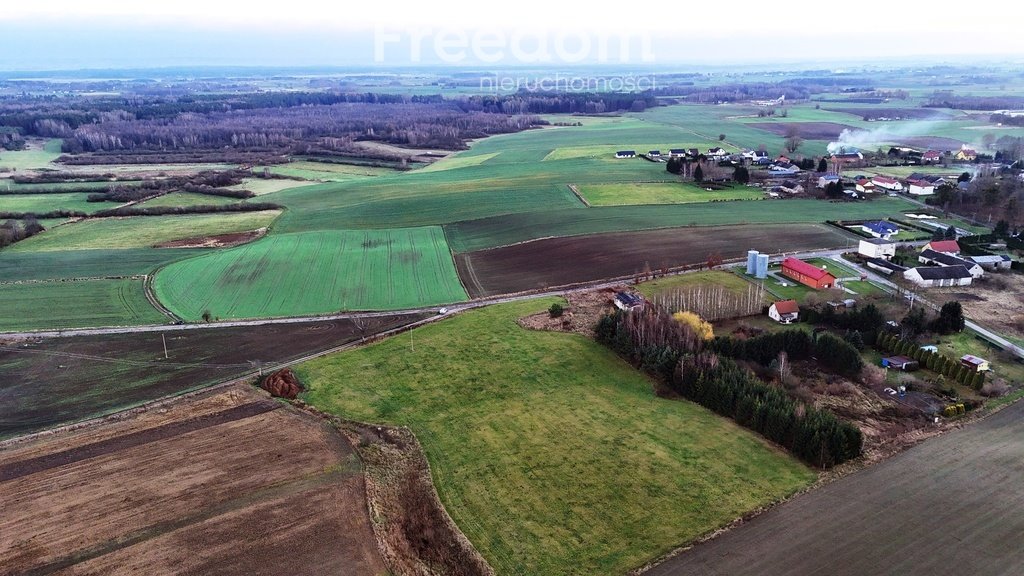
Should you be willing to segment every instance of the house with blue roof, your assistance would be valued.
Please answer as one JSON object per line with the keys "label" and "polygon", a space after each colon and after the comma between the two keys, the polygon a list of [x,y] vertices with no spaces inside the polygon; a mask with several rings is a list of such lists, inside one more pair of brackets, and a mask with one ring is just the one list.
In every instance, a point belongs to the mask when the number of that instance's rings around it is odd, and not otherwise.
{"label": "house with blue roof", "polygon": [[891,236],[899,234],[899,228],[891,222],[881,221],[871,221],[865,222],[861,225],[862,230],[870,234],[874,237],[889,240]]}

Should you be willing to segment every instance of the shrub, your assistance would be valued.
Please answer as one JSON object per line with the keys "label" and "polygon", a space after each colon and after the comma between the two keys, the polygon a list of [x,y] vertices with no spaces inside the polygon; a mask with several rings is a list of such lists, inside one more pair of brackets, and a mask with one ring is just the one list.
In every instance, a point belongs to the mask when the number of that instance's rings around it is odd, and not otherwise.
{"label": "shrub", "polygon": [[551,318],[557,318],[562,316],[564,312],[564,309],[562,305],[558,303],[553,303],[549,308],[548,312]]}

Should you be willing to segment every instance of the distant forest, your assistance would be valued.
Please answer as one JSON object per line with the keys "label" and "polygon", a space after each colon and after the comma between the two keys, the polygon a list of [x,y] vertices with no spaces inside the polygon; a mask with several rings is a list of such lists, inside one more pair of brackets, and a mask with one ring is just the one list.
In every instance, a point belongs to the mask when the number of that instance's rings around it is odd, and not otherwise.
{"label": "distant forest", "polygon": [[415,148],[464,149],[468,140],[495,134],[515,132],[546,124],[537,114],[556,113],[605,113],[642,110],[658,104],[653,96],[632,94],[535,93],[494,96],[469,96],[445,99],[440,96],[411,96],[372,93],[280,92],[272,93],[189,95],[175,97],[123,96],[113,97],[49,96],[0,99],[0,145],[16,148],[24,135],[63,139],[62,151],[70,154],[137,155],[146,162],[162,162],[180,158],[183,153],[200,152],[222,159],[226,150],[267,155],[349,151],[355,141],[375,141]]}

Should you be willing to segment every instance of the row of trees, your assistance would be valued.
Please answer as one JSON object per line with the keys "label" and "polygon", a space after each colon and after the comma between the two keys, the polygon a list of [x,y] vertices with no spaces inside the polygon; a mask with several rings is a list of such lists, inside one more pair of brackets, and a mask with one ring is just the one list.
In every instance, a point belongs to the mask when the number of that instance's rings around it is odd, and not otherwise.
{"label": "row of trees", "polygon": [[918,362],[921,366],[939,374],[943,377],[980,391],[985,383],[985,373],[966,366],[956,360],[941,354],[924,349],[914,342],[901,339],[894,335],[886,334],[879,337],[877,344],[879,350],[895,355],[908,357]]}
{"label": "row of trees", "polygon": [[24,239],[44,231],[43,226],[33,217],[29,217],[20,222],[9,219],[0,224],[0,249]]}
{"label": "row of trees", "polygon": [[[726,416],[780,444],[805,461],[826,468],[859,456],[862,446],[862,435],[855,426],[840,421],[828,412],[820,411],[790,398],[780,389],[761,382],[748,370],[739,367],[730,357],[757,361],[766,365],[781,358],[807,358],[817,351],[835,356],[840,347],[849,345],[830,334],[813,339],[805,332],[794,330],[762,336],[745,341],[720,336],[708,342],[687,323],[676,321],[661,307],[649,306],[629,313],[617,312],[602,318],[596,328],[596,339],[658,378],[681,395]],[[838,362],[850,360],[845,358],[829,365],[839,369]]]}
{"label": "row of trees", "polygon": [[738,339],[727,336],[716,337],[710,345],[711,349],[723,355],[738,359],[751,360],[765,366],[769,365],[783,353],[792,361],[806,360],[814,356],[823,367],[833,372],[851,378],[859,375],[864,365],[859,351],[855,345],[829,332],[819,332],[813,335],[799,329],[777,331],[745,339]]}

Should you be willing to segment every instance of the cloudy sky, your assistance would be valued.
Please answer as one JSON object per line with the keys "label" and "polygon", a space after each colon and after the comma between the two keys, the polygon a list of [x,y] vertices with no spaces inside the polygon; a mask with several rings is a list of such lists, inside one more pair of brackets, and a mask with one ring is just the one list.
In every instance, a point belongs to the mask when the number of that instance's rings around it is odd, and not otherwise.
{"label": "cloudy sky", "polygon": [[601,63],[635,65],[716,64],[813,61],[878,61],[924,57],[953,61],[983,58],[989,61],[1024,58],[1019,28],[1024,18],[1024,3],[1008,0],[985,3],[983,10],[953,10],[938,3],[868,0],[840,3],[798,0],[780,3],[737,1],[721,3],[728,8],[716,11],[713,2],[674,3],[636,3],[614,10],[596,4],[525,0],[503,3],[396,1],[355,3],[296,0],[221,2],[214,0],[176,0],[172,2],[140,2],[136,0],[45,0],[5,2],[0,9],[0,69],[15,70],[97,67],[137,67],[191,65],[306,65],[373,66],[506,64],[513,65]]}

